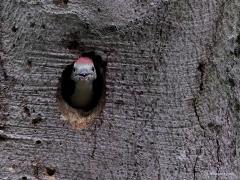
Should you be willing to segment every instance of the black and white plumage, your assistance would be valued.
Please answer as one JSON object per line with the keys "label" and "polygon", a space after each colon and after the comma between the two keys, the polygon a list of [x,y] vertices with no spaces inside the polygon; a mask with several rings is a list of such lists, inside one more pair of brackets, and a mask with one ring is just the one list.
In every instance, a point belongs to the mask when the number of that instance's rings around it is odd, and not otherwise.
{"label": "black and white plumage", "polygon": [[96,106],[102,94],[103,78],[98,67],[98,61],[94,61],[91,59],[95,58],[95,60],[98,56],[93,55],[89,54],[88,56],[82,56],[76,61],[65,69],[62,75],[61,92],[62,95],[66,102],[71,106],[75,108],[80,109],[87,111],[91,109]]}

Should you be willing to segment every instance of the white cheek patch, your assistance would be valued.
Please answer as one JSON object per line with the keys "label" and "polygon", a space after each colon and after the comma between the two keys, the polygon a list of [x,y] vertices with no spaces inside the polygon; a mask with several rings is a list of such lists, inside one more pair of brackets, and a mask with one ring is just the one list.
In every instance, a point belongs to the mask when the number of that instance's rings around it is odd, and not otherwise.
{"label": "white cheek patch", "polygon": [[[96,79],[96,75],[97,76],[95,68],[93,64],[81,64],[78,63],[74,64],[74,67],[71,78],[75,81],[84,80],[92,80]],[[84,77],[82,76],[78,76],[81,74],[86,74],[88,75]]]}
{"label": "white cheek patch", "polygon": [[87,69],[85,70],[90,69],[94,66],[91,64],[74,64],[74,68],[81,70],[82,69]]}

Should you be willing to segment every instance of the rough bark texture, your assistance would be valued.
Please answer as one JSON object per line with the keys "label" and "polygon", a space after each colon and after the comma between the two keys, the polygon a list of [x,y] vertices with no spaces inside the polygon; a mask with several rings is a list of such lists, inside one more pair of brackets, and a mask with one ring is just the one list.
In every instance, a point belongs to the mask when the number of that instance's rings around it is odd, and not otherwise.
{"label": "rough bark texture", "polygon": [[[99,179],[160,180],[171,179],[219,179],[240,179],[238,162],[240,153],[239,141],[240,85],[240,40],[239,31],[240,21],[239,0],[162,0],[94,0],[90,1],[68,0],[1,0],[1,39],[0,84],[0,179],[58,179],[65,180],[78,179],[82,180]],[[76,130],[63,119],[56,100],[56,94],[58,81],[65,66],[71,63],[82,51],[96,51],[107,63],[107,91],[105,108],[94,125],[88,129]]]}

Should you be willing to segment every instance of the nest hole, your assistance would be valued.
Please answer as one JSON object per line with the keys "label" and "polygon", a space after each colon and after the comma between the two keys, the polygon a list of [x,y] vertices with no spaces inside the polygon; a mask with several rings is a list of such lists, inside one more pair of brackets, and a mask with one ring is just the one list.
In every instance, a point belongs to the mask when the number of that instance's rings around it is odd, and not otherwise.
{"label": "nest hole", "polygon": [[71,102],[71,96],[74,91],[75,85],[74,81],[71,80],[71,76],[73,68],[74,62],[66,66],[66,67],[63,71],[59,82],[59,86],[57,96],[58,101],[60,110],[64,118],[71,123],[73,127],[78,128],[82,128],[86,127],[90,125],[94,122],[95,117],[101,112],[105,104],[106,82],[105,84],[106,70],[106,62],[102,60],[101,56],[93,52],[87,52],[89,53],[84,53],[79,57],[87,57],[93,60],[97,76],[97,77],[93,82],[93,96],[91,102],[87,106],[83,107],[75,107]]}

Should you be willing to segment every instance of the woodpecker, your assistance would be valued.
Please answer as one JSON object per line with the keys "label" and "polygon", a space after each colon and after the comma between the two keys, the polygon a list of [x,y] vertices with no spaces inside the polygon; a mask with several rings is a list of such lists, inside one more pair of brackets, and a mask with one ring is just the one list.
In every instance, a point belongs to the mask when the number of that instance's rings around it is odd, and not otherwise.
{"label": "woodpecker", "polygon": [[74,83],[74,90],[70,98],[71,105],[78,108],[83,108],[88,107],[91,103],[94,97],[93,82],[97,79],[97,75],[93,60],[88,57],[81,57],[76,61],[74,62],[72,71],[71,75],[71,79]]}
{"label": "woodpecker", "polygon": [[75,108],[79,109],[88,110],[92,108],[92,107],[96,105],[97,101],[100,97],[101,92],[102,78],[101,78],[99,70],[95,67],[95,64],[91,57],[85,56],[81,56],[81,57],[77,59],[74,63],[68,66],[67,67],[63,73],[62,78],[61,89],[62,87],[62,95],[69,105]]}
{"label": "woodpecker", "polygon": [[87,52],[89,53],[84,53],[76,60],[71,64],[66,67],[63,72],[61,77],[60,90],[61,95],[67,104],[76,109],[82,110],[86,112],[92,110],[100,104],[101,104],[105,91],[105,85],[106,67],[107,65],[105,61],[103,61],[101,57],[93,52]]}

